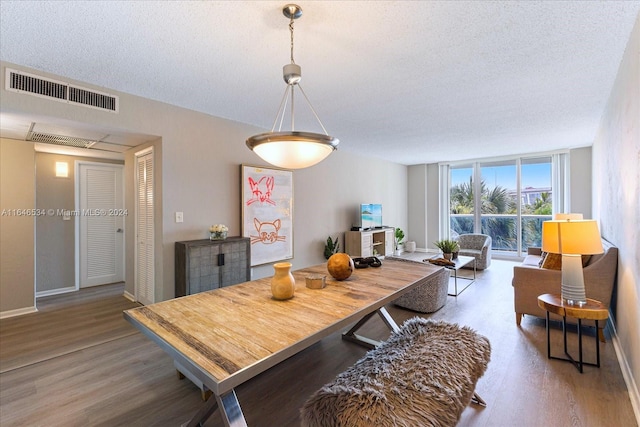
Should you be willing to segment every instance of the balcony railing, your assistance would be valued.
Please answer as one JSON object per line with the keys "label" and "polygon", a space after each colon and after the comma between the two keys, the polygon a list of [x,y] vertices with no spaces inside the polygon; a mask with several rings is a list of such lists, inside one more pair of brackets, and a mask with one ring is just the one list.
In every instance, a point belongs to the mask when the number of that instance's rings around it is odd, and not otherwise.
{"label": "balcony railing", "polygon": [[[552,219],[551,215],[521,215],[521,234],[520,239],[517,238],[518,222],[518,216],[511,214],[483,214],[481,217],[481,233],[486,234],[492,237],[492,249],[514,255],[518,255],[526,254],[528,247],[541,247],[542,222]],[[463,234],[474,233],[474,214],[451,214],[450,219],[450,225],[452,233]]]}

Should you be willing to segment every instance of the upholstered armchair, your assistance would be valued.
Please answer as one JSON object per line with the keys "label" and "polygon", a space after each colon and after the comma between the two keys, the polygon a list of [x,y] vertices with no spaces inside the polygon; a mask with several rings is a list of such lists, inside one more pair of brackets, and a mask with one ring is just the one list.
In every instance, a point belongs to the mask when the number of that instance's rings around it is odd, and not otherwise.
{"label": "upholstered armchair", "polygon": [[489,267],[491,262],[491,252],[492,240],[490,236],[483,234],[461,234],[457,240],[460,247],[459,255],[466,256],[470,256],[476,258],[476,269],[483,270]]}
{"label": "upholstered armchair", "polygon": [[439,269],[435,275],[429,278],[425,284],[410,291],[394,301],[394,304],[400,307],[423,313],[429,313],[437,311],[446,304],[447,299],[450,271],[442,267],[438,267]]}

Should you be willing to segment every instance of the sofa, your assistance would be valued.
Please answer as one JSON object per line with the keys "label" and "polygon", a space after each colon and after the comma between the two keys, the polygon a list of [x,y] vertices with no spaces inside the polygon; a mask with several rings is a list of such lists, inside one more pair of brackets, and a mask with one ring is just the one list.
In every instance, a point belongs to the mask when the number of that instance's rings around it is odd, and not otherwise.
{"label": "sofa", "polygon": [[[476,269],[483,270],[489,267],[491,263],[491,253],[492,239],[489,235],[481,234],[462,234],[456,239],[460,248],[458,254],[464,256],[468,256],[476,258]],[[473,268],[471,264],[470,268]]]}
{"label": "sofa", "polygon": [[[542,294],[561,294],[561,269],[544,268],[540,266],[543,256],[540,248],[529,248],[527,256],[520,265],[514,266],[512,285],[514,289],[514,306],[516,317],[516,324],[520,326],[522,318],[526,314],[542,318],[546,318],[546,311],[538,306],[537,297]],[[609,308],[616,280],[618,258],[618,249],[606,240],[602,239],[604,252],[583,259],[583,270],[586,294],[587,298],[598,300]],[[601,321],[598,332],[600,340],[604,342],[603,325]],[[595,322],[591,320],[583,320],[582,325],[595,326]],[[563,320],[560,316],[551,314],[550,318],[554,320]],[[576,319],[567,317],[567,323],[577,323]],[[562,268],[558,266],[554,268]]]}

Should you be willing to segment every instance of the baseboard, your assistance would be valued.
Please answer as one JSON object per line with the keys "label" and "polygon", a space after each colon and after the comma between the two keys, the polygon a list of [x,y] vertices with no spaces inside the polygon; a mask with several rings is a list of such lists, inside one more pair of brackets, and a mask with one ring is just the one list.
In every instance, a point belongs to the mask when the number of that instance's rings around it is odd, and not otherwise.
{"label": "baseboard", "polygon": [[123,294],[124,297],[129,300],[133,302],[137,302],[134,295],[131,294],[125,290]]}
{"label": "baseboard", "polygon": [[37,298],[55,295],[67,293],[74,292],[77,290],[75,287],[64,287],[66,288],[61,288],[43,291],[36,292],[35,296]]}
{"label": "baseboard", "polygon": [[28,307],[0,312],[0,319],[4,319],[6,318],[18,316],[26,314],[33,313],[38,311],[36,307],[32,306],[33,307]]}
{"label": "baseboard", "polygon": [[615,326],[615,320],[611,316],[608,324],[611,333],[613,346],[617,357],[628,392],[636,420],[636,421],[640,426],[640,392],[631,371],[628,361],[620,343]]}

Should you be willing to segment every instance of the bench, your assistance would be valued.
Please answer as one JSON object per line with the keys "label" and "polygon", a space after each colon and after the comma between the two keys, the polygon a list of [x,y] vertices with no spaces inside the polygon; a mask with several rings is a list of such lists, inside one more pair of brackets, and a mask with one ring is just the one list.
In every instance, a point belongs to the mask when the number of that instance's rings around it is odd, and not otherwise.
{"label": "bench", "polygon": [[474,391],[478,380],[484,373],[490,358],[490,344],[487,338],[467,327],[415,317],[406,321],[398,332],[392,333],[389,339],[365,354],[363,358],[313,394],[301,408],[302,427],[363,426],[455,426],[466,406],[471,402],[486,405]]}

